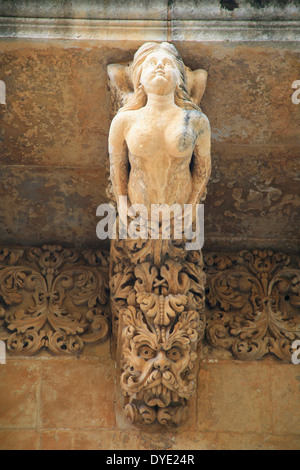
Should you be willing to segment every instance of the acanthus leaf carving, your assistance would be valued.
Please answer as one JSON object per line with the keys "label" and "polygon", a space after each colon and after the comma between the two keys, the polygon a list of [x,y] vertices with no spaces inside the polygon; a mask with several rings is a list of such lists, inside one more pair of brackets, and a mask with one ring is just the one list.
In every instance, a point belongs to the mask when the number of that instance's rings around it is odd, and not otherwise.
{"label": "acanthus leaf carving", "polygon": [[[60,262],[60,268],[37,262],[37,249],[33,260],[31,250],[2,249],[2,259],[0,267],[0,339],[6,341],[11,354],[33,355],[46,348],[55,354],[81,354],[85,344],[103,340],[109,333],[108,310],[108,257],[105,253],[92,251],[72,257],[62,255],[64,260],[74,260],[65,264]],[[206,308],[207,316],[206,341],[212,349],[227,351],[240,360],[257,360],[270,353],[284,361],[291,361],[293,340],[299,339],[300,274],[298,258],[270,252],[244,252],[235,254],[208,253],[205,257],[205,266],[207,277],[207,289]],[[180,329],[180,317],[194,310],[199,313],[204,304],[204,281],[201,258],[191,252],[186,260],[174,262],[168,259],[159,269],[149,261],[143,262],[134,267],[128,262],[118,271],[119,264],[115,264],[115,273],[111,280],[112,302],[110,311],[115,312],[115,332],[116,338],[120,313],[130,307],[135,308],[142,321],[139,326],[140,331],[150,330],[154,335],[149,343],[154,347],[156,339],[165,335],[170,325]],[[203,338],[205,327],[205,315],[200,313],[196,330],[199,342]],[[49,269],[56,269],[49,289]],[[45,247],[40,253],[47,251],[49,256],[49,247]],[[131,330],[137,329],[137,325],[132,323]]]}
{"label": "acanthus leaf carving", "polygon": [[89,343],[104,340],[109,333],[108,298],[108,280],[107,263],[104,263],[104,257],[94,256],[87,252],[84,258],[91,261],[85,265],[79,254],[74,251],[55,245],[48,245],[41,248],[29,248],[16,259],[21,265],[11,267],[11,258],[6,259],[8,266],[0,265],[0,299],[1,303],[0,326],[0,336],[7,341],[7,349],[12,354],[23,354],[32,355],[43,349],[47,349],[55,354],[78,354],[82,352],[85,343]]}
{"label": "acanthus leaf carving", "polygon": [[230,260],[228,264],[228,255],[217,255],[209,254],[206,259],[208,281],[207,286],[208,290],[207,299],[211,312],[208,318],[206,337],[209,344],[215,348],[223,348],[230,351],[234,357],[243,360],[259,359],[270,353],[285,361],[291,361],[292,355],[292,342],[300,337],[299,297],[300,273],[298,266],[297,257],[292,261],[290,257],[283,253],[274,253],[269,250],[254,250],[253,252],[243,251],[235,255],[230,255]]}
{"label": "acanthus leaf carving", "polygon": [[[204,301],[205,277],[199,257],[189,254],[185,260],[168,257],[157,266],[151,258],[144,262],[143,253],[141,262],[121,272],[114,254],[118,251],[118,259],[123,260],[127,253],[120,256],[120,250],[114,251],[113,240],[111,254],[111,276],[110,281],[112,310],[118,310],[118,321],[121,349],[121,374],[120,385],[123,393],[127,400],[125,406],[125,414],[131,422],[143,424],[159,423],[165,425],[179,424],[187,402],[194,395],[196,384],[194,369],[199,342],[203,339],[205,328]],[[197,261],[197,265],[189,260]],[[136,259],[136,250],[133,257]]]}

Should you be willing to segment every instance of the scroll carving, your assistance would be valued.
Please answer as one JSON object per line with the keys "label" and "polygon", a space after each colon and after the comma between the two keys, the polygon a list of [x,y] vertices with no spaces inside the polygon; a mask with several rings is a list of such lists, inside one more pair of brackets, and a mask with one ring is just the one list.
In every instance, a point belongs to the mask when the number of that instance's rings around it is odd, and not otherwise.
{"label": "scroll carving", "polygon": [[[185,256],[179,257],[177,252],[169,252],[160,265],[155,265],[154,259],[148,256],[146,261],[134,265],[128,255],[128,248],[123,250],[121,242],[113,243],[111,251],[111,301],[114,318],[114,333],[118,337],[121,360],[121,388],[128,401],[124,411],[131,422],[151,424],[157,421],[161,424],[179,424],[186,402],[195,393],[196,379],[195,362],[197,358],[198,344],[203,339],[205,328],[205,315],[204,311],[205,295],[205,276],[203,272],[203,262],[201,252],[185,252]],[[142,260],[143,248],[139,252]],[[133,260],[137,255],[136,250],[133,254]],[[157,241],[158,245],[165,241]]]}
{"label": "scroll carving", "polygon": [[[125,414],[132,423],[151,424],[157,422],[163,425],[179,424],[187,401],[194,395],[196,384],[196,361],[205,330],[205,280],[201,250],[190,251],[186,249],[186,240],[181,229],[181,237],[163,237],[162,220],[160,220],[158,237],[152,238],[150,217],[145,216],[139,237],[119,237],[111,242],[110,275],[111,303],[113,323],[113,334],[120,371],[120,386],[125,399]],[[208,120],[198,106],[205,89],[207,74],[203,69],[193,72],[185,66],[177,50],[170,44],[145,43],[137,52],[132,63],[108,65],[109,84],[111,91],[113,113],[119,112],[112,121],[109,138],[111,187],[109,193],[122,212],[121,198],[126,198],[127,208],[136,205],[150,211],[153,205],[179,205],[182,209],[186,203],[194,207],[206,196],[206,187],[210,174],[210,130]],[[130,224],[133,218],[129,211],[126,216]],[[169,222],[172,229],[176,222],[175,218]]]}
{"label": "scroll carving", "polygon": [[[138,340],[147,338],[151,350],[157,350],[158,343],[164,352],[171,351],[170,344],[176,341],[176,362],[167,357],[176,378],[180,371],[178,346],[191,356],[187,370],[192,373],[187,381],[196,382],[192,376],[195,371],[197,344],[203,339],[204,348],[201,357],[231,357],[241,360],[256,360],[270,354],[286,362],[291,362],[294,341],[300,339],[300,257],[264,250],[260,251],[233,253],[206,253],[203,261],[201,252],[186,251],[164,239],[159,248],[164,255],[164,261],[160,264],[155,261],[155,250],[150,250],[147,242],[131,244],[124,240],[113,243],[111,257],[111,307],[108,302],[109,254],[101,251],[88,251],[80,253],[57,246],[20,249],[0,248],[0,339],[6,341],[9,353],[13,355],[33,355],[46,348],[54,354],[81,354],[85,344],[105,340],[109,331],[108,311],[112,310],[113,341],[118,342],[119,322],[123,321],[123,337],[120,344],[126,344],[126,352],[124,356],[122,382],[130,395],[131,406],[126,407],[127,414],[142,418],[139,412],[142,403],[134,400],[136,371],[131,382],[131,367],[138,368],[136,349],[140,344]],[[169,406],[169,417],[176,409],[176,422],[187,398],[181,397],[180,402]],[[161,342],[162,333],[170,339],[165,343]],[[179,338],[184,338],[183,344],[177,344]],[[178,327],[176,337],[172,332]],[[137,333],[131,337],[133,329]]]}
{"label": "scroll carving", "polygon": [[266,250],[256,250],[252,252],[244,251],[237,254],[210,254],[206,256],[207,276],[207,304],[211,308],[207,308],[207,326],[206,335],[208,343],[215,349],[226,350],[236,358],[242,360],[253,360],[260,359],[270,353],[287,362],[291,361],[293,350],[292,346],[294,341],[300,338],[300,259],[296,257],[290,257],[283,253],[276,253]]}
{"label": "scroll carving", "polygon": [[91,343],[103,340],[108,336],[109,330],[108,299],[108,275],[107,271],[108,261],[102,252],[85,252],[81,256],[73,250],[64,249],[60,246],[44,246],[40,248],[32,248],[25,250],[4,249],[0,251],[0,339],[6,341],[9,354],[26,355],[33,355],[41,350],[46,349],[55,354],[78,354],[82,352],[85,343]]}

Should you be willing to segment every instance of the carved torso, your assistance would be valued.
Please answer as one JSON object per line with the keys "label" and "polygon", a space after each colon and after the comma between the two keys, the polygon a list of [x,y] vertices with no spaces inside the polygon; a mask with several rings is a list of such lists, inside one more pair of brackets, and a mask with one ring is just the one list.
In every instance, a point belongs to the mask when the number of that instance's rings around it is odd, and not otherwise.
{"label": "carved torso", "polygon": [[202,113],[195,111],[188,111],[175,106],[169,111],[160,113],[158,109],[156,113],[148,113],[146,107],[136,111],[129,111],[123,114],[126,122],[124,136],[128,149],[128,156],[130,164],[130,172],[128,188],[128,193],[131,204],[141,203],[148,207],[152,204],[170,204],[176,203],[182,205],[188,202],[192,190],[190,165],[196,141],[201,129],[201,123]]}

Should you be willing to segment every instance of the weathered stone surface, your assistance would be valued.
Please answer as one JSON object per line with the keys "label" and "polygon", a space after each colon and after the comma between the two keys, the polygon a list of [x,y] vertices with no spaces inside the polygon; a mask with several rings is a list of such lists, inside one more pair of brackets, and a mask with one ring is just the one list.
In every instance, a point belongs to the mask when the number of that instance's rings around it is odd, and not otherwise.
{"label": "weathered stone surface", "polygon": [[107,60],[108,49],[82,47],[57,47],[49,45],[17,48],[7,43],[7,48],[2,44],[0,59],[0,75],[7,85],[7,107],[0,109],[0,120],[2,132],[1,141],[1,164],[56,166],[62,167],[71,166],[101,166],[105,162],[107,151],[106,139],[109,115],[109,98],[106,88],[106,70],[101,64]]}
{"label": "weathered stone surface", "polygon": [[43,429],[69,429],[73,430],[80,429],[111,429],[115,427],[114,399],[113,400],[114,388],[114,365],[112,361],[106,362],[95,359],[83,359],[66,361],[56,360],[48,360],[43,363],[41,394],[42,405],[41,414],[41,425]]}
{"label": "weathered stone surface", "polygon": [[26,2],[20,0],[0,5],[0,36],[24,38],[48,38],[73,39],[122,40],[133,41],[137,39],[141,41],[151,40],[162,41],[168,40],[197,41],[290,41],[299,39],[299,0],[244,0],[240,2],[233,0],[191,0],[187,2],[182,0],[155,0],[149,5],[145,0],[138,2],[131,0],[111,2],[106,0],[91,3],[83,0],[65,1],[58,4],[52,1],[42,5],[32,1]]}
{"label": "weathered stone surface", "polygon": [[83,449],[90,450],[139,450],[140,446],[140,437],[138,432],[129,431],[123,431],[121,432],[116,430],[112,431],[79,432],[75,433],[74,438],[74,450],[79,450]]}
{"label": "weathered stone surface", "polygon": [[[107,163],[107,141],[110,119],[110,100],[106,82],[106,63],[130,61],[140,43],[62,42],[13,42],[1,40],[0,77],[7,84],[7,105],[0,108],[0,137],[1,212],[0,240],[5,244],[32,244],[49,241],[90,244],[97,245],[95,208],[107,198],[105,192],[107,181],[104,168]],[[224,44],[191,43],[177,42],[177,46],[187,65],[194,69],[201,68],[208,71],[207,87],[202,102],[203,111],[209,115],[212,131],[212,175],[208,190],[205,212],[206,248],[234,249],[237,244],[251,248],[270,247],[296,250],[299,243],[297,223],[299,203],[298,199],[299,121],[299,107],[291,102],[292,84],[298,77],[299,52],[296,44]],[[14,185],[4,165],[23,165],[29,168],[16,167]],[[73,167],[82,168],[80,181],[68,178]],[[27,203],[28,196],[22,192],[22,186],[31,192],[32,205]],[[41,188],[42,202],[38,202],[35,188]],[[46,182],[44,176],[39,185],[40,171],[50,179]],[[8,207],[14,207],[14,214],[10,213]],[[73,190],[77,187],[84,186],[84,190]],[[73,210],[63,207],[67,203]],[[55,186],[51,179],[60,183]]]}
{"label": "weathered stone surface", "polygon": [[68,244],[85,247],[97,244],[96,227],[99,220],[96,216],[97,207],[105,201],[103,191],[105,179],[105,172],[103,168],[95,169],[66,168],[62,169],[58,167],[53,168],[41,167],[35,168],[23,166],[1,166],[0,171],[0,195],[1,199],[0,214],[0,238],[2,245],[7,241],[6,245],[16,245],[16,239],[19,245]]}
{"label": "weathered stone surface", "polygon": [[[35,429],[37,423],[39,408],[39,388],[41,373],[41,364],[36,361],[30,361],[24,360],[22,361],[8,360],[6,365],[0,365],[0,429]],[[11,439],[8,435],[8,446]]]}
{"label": "weathered stone surface", "polygon": [[66,249],[57,245],[45,245],[41,248],[35,247],[27,250],[6,248],[0,250],[0,299],[2,306],[0,310],[0,339],[5,340],[8,353],[24,356],[31,356],[45,350],[55,354],[80,355],[86,343],[97,343],[108,338],[110,330],[108,284],[108,262],[106,252],[86,250],[82,256],[74,250]]}
{"label": "weathered stone surface", "polygon": [[6,430],[4,431],[0,430],[0,450],[3,451],[22,451],[22,450],[26,451],[30,450],[35,451],[40,450],[40,434],[35,431],[27,430],[21,429],[23,430]]}
{"label": "weathered stone surface", "polygon": [[0,7],[0,16],[39,18],[78,18],[101,19],[124,19],[131,18],[153,19],[162,19],[166,17],[168,0],[153,0],[150,5],[147,0],[140,0],[137,2],[133,0],[115,0],[112,2],[108,0],[100,0],[89,2],[82,0],[73,0],[71,3],[67,0],[59,2],[53,0],[49,0],[47,3],[39,4],[33,0],[26,1],[22,0],[18,0],[13,2],[4,2]]}
{"label": "weathered stone surface", "polygon": [[271,21],[282,19],[283,20],[292,20],[297,18],[299,14],[299,0],[244,0],[240,1],[236,0],[201,0],[201,2],[198,0],[171,0],[170,3],[173,13],[173,18],[179,20],[203,19],[210,20],[216,19],[223,20],[229,18],[233,20],[260,20],[267,19]]}
{"label": "weathered stone surface", "polygon": [[[299,109],[291,101],[293,83],[299,75],[298,68],[300,56],[297,43],[290,43],[286,45],[278,43],[266,46],[249,44],[223,44],[213,45],[180,42],[177,47],[188,65],[194,69],[203,67],[208,73],[208,80],[206,92],[203,97],[202,104],[203,111],[209,114],[211,125],[213,142],[226,142],[232,144],[275,146],[280,144],[300,146],[298,128],[300,124]],[[244,164],[245,172],[247,167],[247,160]]]}
{"label": "weathered stone surface", "polygon": [[273,427],[274,433],[300,436],[300,365],[291,365],[283,368],[282,365],[272,364],[271,371],[271,388],[273,408]]}
{"label": "weathered stone surface", "polygon": [[113,383],[114,361],[106,361],[101,367],[101,355],[87,360],[53,359],[42,358],[33,360],[9,360],[6,366],[0,366],[0,450],[49,450],[85,449],[90,450],[130,450],[141,449],[157,451],[162,450],[214,450],[256,450],[300,450],[299,416],[299,366],[282,364],[275,360],[266,360],[254,363],[234,363],[230,361],[203,361],[198,379],[198,406],[192,406],[195,411],[193,420],[198,422],[198,430],[188,421],[180,430],[164,431],[157,429],[153,432],[134,430],[124,421],[121,428],[115,421],[115,402],[118,392]]}
{"label": "weathered stone surface", "polygon": [[198,377],[198,390],[197,394],[198,406],[198,431],[222,431],[244,433],[254,432],[259,433],[270,433],[272,430],[272,407],[271,394],[269,386],[270,374],[270,369],[266,363],[234,363],[229,365],[225,362],[211,362],[207,361],[202,363]]}
{"label": "weathered stone surface", "polygon": [[172,438],[173,444],[172,449],[175,450],[298,450],[300,447],[300,438],[294,435],[281,435],[252,433],[214,432],[200,432],[196,433],[185,433],[177,435]]}

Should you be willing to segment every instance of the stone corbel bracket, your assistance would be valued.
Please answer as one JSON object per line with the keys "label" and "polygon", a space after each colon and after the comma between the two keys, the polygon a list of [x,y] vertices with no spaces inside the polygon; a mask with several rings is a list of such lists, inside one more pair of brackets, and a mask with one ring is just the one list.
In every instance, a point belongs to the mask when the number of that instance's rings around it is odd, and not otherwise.
{"label": "stone corbel bracket", "polygon": [[[184,241],[167,240],[161,239],[161,233],[159,239],[119,239],[111,241],[110,266],[110,282],[113,340],[120,380],[120,387],[124,397],[125,415],[132,424],[148,425],[158,423],[162,425],[177,425],[181,422],[187,403],[195,393],[197,364],[199,345],[203,339],[205,330],[205,276],[203,272],[203,261],[201,252],[187,251]],[[112,64],[108,66],[108,81],[112,102],[112,115],[114,116],[122,106],[126,105],[134,92],[132,63]],[[190,100],[198,106],[204,93],[207,79],[207,72],[201,69],[194,71],[185,66],[186,83]],[[108,191],[113,196],[113,190]]]}
{"label": "stone corbel bracket", "polygon": [[[153,253],[160,243],[151,240],[146,243],[113,243],[111,250],[111,268],[110,272],[111,304],[113,320],[113,340],[117,345],[117,360],[120,376],[120,387],[125,398],[125,413],[130,422],[136,424],[154,424],[169,425],[180,424],[187,401],[191,399],[196,389],[197,358],[199,353],[199,345],[204,337],[205,327],[205,276],[203,272],[203,262],[201,252],[185,252],[169,244],[163,248],[164,254],[161,259],[161,264],[155,263]],[[138,256],[140,263],[132,263]]]}

